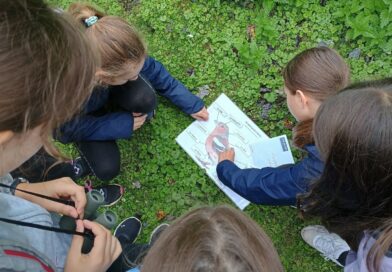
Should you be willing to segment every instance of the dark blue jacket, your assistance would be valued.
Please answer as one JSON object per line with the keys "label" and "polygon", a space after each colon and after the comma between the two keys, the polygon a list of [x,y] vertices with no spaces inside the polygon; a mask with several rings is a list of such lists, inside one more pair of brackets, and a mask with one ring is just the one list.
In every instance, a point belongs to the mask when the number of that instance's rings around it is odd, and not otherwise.
{"label": "dark blue jacket", "polygon": [[220,162],[217,166],[217,173],[220,180],[224,184],[243,197],[253,203],[268,205],[295,205],[297,194],[306,192],[311,181],[320,177],[325,164],[321,161],[319,153],[317,149],[314,145],[308,145],[303,148],[308,152],[308,156],[296,164],[274,168],[268,167],[260,169],[250,168],[252,169],[240,169],[232,162],[228,160]]}
{"label": "dark blue jacket", "polygon": [[[108,103],[110,91],[108,87],[97,86],[94,90],[91,97],[86,104],[81,114],[65,124],[60,129],[60,134],[57,136],[60,141],[64,143],[84,141],[98,141],[122,139],[127,139],[131,137],[133,133],[133,117],[131,113],[123,111],[109,113],[99,116],[88,114],[94,112],[104,107]],[[162,95],[167,98],[184,112],[188,114],[196,113],[204,107],[204,103],[201,99],[190,92],[184,85],[174,78],[169,73],[162,64],[151,57],[147,57],[140,74],[150,81],[154,88]]]}

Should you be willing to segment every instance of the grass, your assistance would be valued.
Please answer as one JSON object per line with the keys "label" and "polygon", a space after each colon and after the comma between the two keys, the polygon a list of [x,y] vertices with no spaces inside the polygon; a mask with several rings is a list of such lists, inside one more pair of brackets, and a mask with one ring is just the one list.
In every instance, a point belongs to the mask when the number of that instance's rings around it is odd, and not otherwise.
{"label": "grass", "polygon": [[[290,131],[294,121],[288,112],[281,92],[282,82],[280,72],[285,63],[297,53],[322,42],[333,45],[349,62],[354,80],[386,76],[391,70],[391,63],[386,61],[390,53],[369,44],[365,36],[360,35],[354,39],[347,39],[345,33],[351,29],[338,17],[334,16],[345,4],[327,0],[325,6],[320,5],[320,1],[274,1],[264,1],[263,8],[253,1],[185,0],[150,0],[146,1],[114,0],[95,0],[96,4],[108,13],[124,17],[140,29],[148,43],[150,54],[162,62],[171,73],[197,94],[199,86],[208,85],[210,94],[204,99],[207,106],[223,91],[270,136],[286,133],[290,138]],[[112,209],[122,218],[135,214],[141,215],[144,226],[141,240],[146,240],[150,232],[157,224],[172,220],[196,206],[225,204],[233,205],[229,200],[175,142],[175,137],[192,122],[192,118],[182,113],[161,97],[156,118],[136,132],[130,141],[119,141],[122,158],[122,172],[114,181],[125,186],[127,195]],[[286,271],[339,271],[338,267],[327,261],[303,242],[300,236],[300,228],[315,222],[305,222],[299,218],[296,210],[288,207],[270,207],[251,205],[244,210],[268,233],[274,242]],[[64,0],[50,0],[55,5],[65,8],[72,1]],[[356,48],[361,49],[361,56],[349,59],[349,54]],[[73,149],[68,146],[62,149],[74,153]],[[296,151],[297,159],[302,155]]]}

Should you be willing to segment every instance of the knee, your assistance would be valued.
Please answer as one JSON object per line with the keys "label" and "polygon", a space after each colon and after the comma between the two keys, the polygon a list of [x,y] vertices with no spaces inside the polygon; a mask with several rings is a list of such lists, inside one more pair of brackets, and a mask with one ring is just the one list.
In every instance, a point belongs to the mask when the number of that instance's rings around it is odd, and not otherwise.
{"label": "knee", "polygon": [[102,160],[102,162],[94,169],[93,170],[94,175],[99,179],[103,181],[109,181],[114,178],[119,174],[120,170],[120,161],[114,160],[108,161]]}

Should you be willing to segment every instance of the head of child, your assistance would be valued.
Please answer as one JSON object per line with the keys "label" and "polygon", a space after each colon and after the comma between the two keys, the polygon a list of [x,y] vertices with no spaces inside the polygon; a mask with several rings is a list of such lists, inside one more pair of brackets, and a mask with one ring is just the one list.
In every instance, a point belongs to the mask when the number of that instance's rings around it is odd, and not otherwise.
{"label": "head of child", "polygon": [[96,66],[95,57],[78,27],[63,15],[55,12],[40,1],[14,0],[16,1],[2,1],[0,6],[0,74],[0,150],[0,175],[3,175],[17,167],[31,156],[43,145],[51,147],[50,135],[55,127],[73,116],[90,94]]}
{"label": "head of child", "polygon": [[250,271],[283,271],[278,255],[271,241],[268,237],[253,220],[241,212],[232,208],[222,206],[213,208],[201,208],[194,210],[178,219],[177,221],[166,229],[155,243],[144,260],[141,271],[145,272],[160,271],[164,272],[169,271],[173,272],[180,271],[202,271],[206,272],[221,271],[231,272]]}
{"label": "head of child", "polygon": [[329,99],[321,105],[314,122],[314,131],[315,141],[325,162],[325,167],[321,178],[313,185],[310,193],[303,198],[305,214],[321,217],[323,223],[327,225],[331,231],[338,233],[349,243],[352,249],[356,250],[361,237],[364,231],[382,231],[387,221],[388,226],[389,238],[388,242],[378,246],[378,252],[383,252],[378,257],[383,255],[392,243],[391,221],[392,213],[392,160],[392,79],[386,79],[377,81],[355,84],[344,90],[336,96]]}
{"label": "head of child", "polygon": [[73,17],[84,26],[86,35],[90,43],[94,44],[100,56],[100,60],[101,64],[96,73],[96,77],[99,83],[103,85],[122,85],[128,81],[136,80],[144,64],[147,53],[146,46],[138,33],[130,24],[120,17],[112,16],[108,16],[91,5],[78,3],[72,3],[68,10]]}
{"label": "head of child", "polygon": [[318,108],[323,101],[330,96],[335,94],[348,85],[350,76],[349,69],[342,57],[335,51],[327,47],[318,47],[305,50],[297,55],[288,63],[283,72],[284,84],[284,90],[286,94],[288,107],[293,116],[299,121],[305,121],[314,118]]}

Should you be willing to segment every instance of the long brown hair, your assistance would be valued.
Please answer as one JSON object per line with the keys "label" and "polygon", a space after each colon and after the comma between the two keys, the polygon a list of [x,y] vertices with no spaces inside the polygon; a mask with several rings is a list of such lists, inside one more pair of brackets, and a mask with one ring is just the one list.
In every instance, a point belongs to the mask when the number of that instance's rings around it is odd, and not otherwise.
{"label": "long brown hair", "polygon": [[376,260],[371,267],[376,271],[382,257],[391,245],[392,239],[391,221],[392,215],[392,95],[392,79],[382,80],[362,83],[351,86],[336,96],[332,97],[322,104],[315,118],[314,131],[316,145],[325,161],[325,167],[320,179],[311,186],[311,192],[300,197],[303,204],[304,214],[310,216],[318,216],[329,229],[338,234],[349,243],[352,249],[356,250],[364,230],[381,232],[380,237],[369,255]]}
{"label": "long brown hair", "polygon": [[[91,5],[79,3],[74,3],[69,6],[68,11],[85,29],[86,36],[90,42],[95,45],[100,55],[101,61],[101,68],[105,74],[105,77],[114,77],[122,73],[126,64],[130,62],[133,63],[138,63],[146,57],[147,51],[146,46],[137,30],[123,19],[115,16],[108,16]],[[85,21],[92,16],[97,16],[98,20],[95,24],[87,27]]]}
{"label": "long brown hair", "polygon": [[188,272],[192,271],[217,272],[283,271],[278,255],[271,241],[256,223],[243,213],[232,208],[221,206],[213,208],[202,208],[196,209],[181,217],[176,222],[163,232],[161,236],[150,250],[143,263],[141,272]]}
{"label": "long brown hair", "polygon": [[[296,55],[287,65],[283,71],[284,84],[289,91],[293,94],[299,89],[305,94],[321,102],[330,96],[337,93],[349,84],[350,73],[347,65],[341,56],[334,50],[327,47],[317,47],[308,49]],[[297,124],[293,131],[293,141],[294,145],[300,148],[307,144],[314,142],[312,134],[312,120],[306,120]]]}
{"label": "long brown hair", "polygon": [[95,56],[81,32],[75,24],[63,14],[57,13],[48,7],[42,1],[16,0],[12,1],[1,1],[0,8],[0,108],[0,131],[11,130],[17,133],[22,133],[43,124],[42,136],[47,145],[51,147],[49,138],[54,128],[71,118],[84,102],[90,94],[96,65]]}

